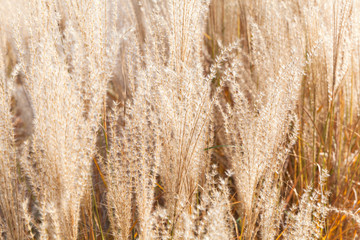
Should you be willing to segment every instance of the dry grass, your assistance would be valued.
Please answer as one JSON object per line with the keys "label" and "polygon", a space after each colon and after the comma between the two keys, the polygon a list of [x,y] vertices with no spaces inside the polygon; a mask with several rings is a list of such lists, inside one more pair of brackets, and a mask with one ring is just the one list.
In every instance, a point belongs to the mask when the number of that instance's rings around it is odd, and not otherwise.
{"label": "dry grass", "polygon": [[303,239],[357,239],[360,224],[358,195],[360,188],[360,140],[360,51],[359,2],[347,0],[286,1],[274,0],[160,0],[101,0],[81,1],[37,0],[21,1],[0,0],[0,239],[32,239]]}

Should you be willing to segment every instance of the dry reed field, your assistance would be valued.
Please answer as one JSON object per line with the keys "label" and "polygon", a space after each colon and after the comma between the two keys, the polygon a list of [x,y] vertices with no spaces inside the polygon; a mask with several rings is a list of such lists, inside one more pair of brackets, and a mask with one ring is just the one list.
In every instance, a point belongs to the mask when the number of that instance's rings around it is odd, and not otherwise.
{"label": "dry reed field", "polygon": [[255,240],[360,239],[360,123],[360,0],[18,0],[0,0],[0,239],[9,240],[55,240],[206,239]]}

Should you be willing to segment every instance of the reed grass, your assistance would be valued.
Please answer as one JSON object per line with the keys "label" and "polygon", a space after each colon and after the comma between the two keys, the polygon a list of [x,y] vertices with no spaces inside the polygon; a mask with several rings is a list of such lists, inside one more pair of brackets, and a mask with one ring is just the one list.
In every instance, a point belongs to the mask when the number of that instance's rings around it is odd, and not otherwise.
{"label": "reed grass", "polygon": [[130,0],[64,0],[0,0],[0,239],[12,240],[35,239],[246,239],[357,239],[360,222],[359,212],[360,140],[360,50],[359,2],[347,0],[284,0]]}

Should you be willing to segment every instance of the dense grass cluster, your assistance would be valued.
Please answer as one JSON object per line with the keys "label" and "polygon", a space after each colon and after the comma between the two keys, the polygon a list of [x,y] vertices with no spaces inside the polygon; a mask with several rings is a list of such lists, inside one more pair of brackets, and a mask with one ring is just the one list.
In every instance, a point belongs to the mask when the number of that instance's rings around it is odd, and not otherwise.
{"label": "dense grass cluster", "polygon": [[89,0],[0,0],[0,239],[13,240],[38,239],[245,239],[359,239],[360,180],[360,14],[360,2],[348,0]]}

